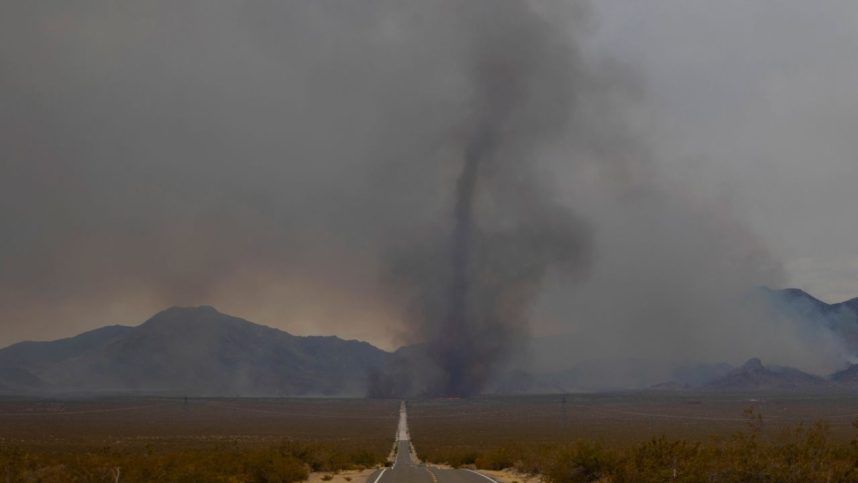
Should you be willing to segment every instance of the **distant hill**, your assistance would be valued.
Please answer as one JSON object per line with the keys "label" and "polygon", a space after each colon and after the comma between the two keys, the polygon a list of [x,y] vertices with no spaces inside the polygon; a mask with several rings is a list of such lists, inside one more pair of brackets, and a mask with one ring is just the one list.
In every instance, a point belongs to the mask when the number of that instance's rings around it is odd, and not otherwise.
{"label": "distant hill", "polygon": [[799,319],[807,323],[828,329],[844,341],[844,346],[853,354],[858,355],[858,297],[839,303],[829,304],[818,299],[802,290],[793,288],[779,290],[763,289],[774,307],[783,315]]}
{"label": "distant hill", "polygon": [[366,392],[368,374],[385,364],[389,354],[365,342],[343,340],[336,337],[301,337],[224,314],[207,305],[193,308],[174,307],[159,313],[137,327],[115,326],[105,327],[70,338],[49,342],[23,342],[0,350],[0,393],[145,393],[218,396],[345,395],[363,396]]}
{"label": "distant hill", "polygon": [[[706,363],[692,360],[682,361],[637,359],[630,356],[591,358],[574,357],[578,354],[592,352],[573,334],[556,334],[546,337],[535,337],[530,342],[527,356],[515,360],[510,369],[499,376],[490,390],[501,392],[541,392],[596,391],[651,388],[657,385],[658,389],[716,387],[720,380],[724,385],[765,386],[766,382],[759,380],[754,385],[751,378],[744,384],[739,384],[738,376],[727,378],[730,371],[740,371],[727,363]],[[793,288],[781,289],[762,288],[752,296],[762,296],[772,309],[768,314],[774,317],[786,317],[796,321],[811,333],[816,329],[827,331],[843,342],[843,347],[854,356],[858,356],[858,297],[841,303],[829,304],[802,290]],[[790,369],[773,367],[767,369],[774,373],[767,384],[786,387],[791,384],[785,380],[790,373]],[[808,387],[813,383],[803,384],[793,381],[795,386]]]}
{"label": "distant hill", "polygon": [[36,370],[44,369],[49,366],[76,356],[90,350],[96,349],[124,336],[133,330],[133,327],[119,325],[107,326],[83,333],[77,336],[53,341],[25,341],[0,350],[0,366],[7,367],[26,367]]}
{"label": "distant hill", "polygon": [[734,391],[779,390],[797,391],[816,390],[828,388],[832,385],[829,381],[821,377],[809,374],[793,368],[776,366],[765,367],[759,359],[753,357],[740,367],[732,370],[722,377],[714,380],[702,386],[705,389],[711,390]]}
{"label": "distant hill", "polygon": [[787,289],[774,290],[770,289],[769,292],[774,295],[782,298],[796,305],[804,305],[808,308],[816,310],[825,313],[834,313],[844,311],[849,311],[853,315],[858,314],[858,297],[843,302],[831,304],[826,303],[816,298],[810,294],[800,289],[794,288],[785,288]]}
{"label": "distant hill", "polygon": [[[110,325],[69,338],[47,342],[21,342],[0,350],[0,394],[58,395],[62,394],[125,393],[212,396],[291,396],[310,395],[391,397],[429,395],[440,377],[424,344],[406,346],[391,354],[364,342],[343,340],[336,337],[301,337],[218,312],[208,305],[190,308],[174,307],[161,312],[138,326]],[[858,366],[851,366],[826,379],[785,367],[767,367],[754,358],[741,367],[692,361],[648,360],[629,357],[583,359],[575,356],[589,349],[573,334],[557,334],[525,340],[518,353],[512,353],[483,390],[488,393],[545,393],[639,389],[681,390],[687,388],[734,391],[755,390],[817,390],[833,387],[858,390]],[[843,345],[854,355],[858,355],[858,298],[830,305],[799,289],[761,290],[778,314],[799,319],[809,327],[822,327],[843,340]]]}
{"label": "distant hill", "polygon": [[839,384],[846,386],[853,386],[858,387],[858,364],[850,364],[848,367],[831,375],[829,379]]}

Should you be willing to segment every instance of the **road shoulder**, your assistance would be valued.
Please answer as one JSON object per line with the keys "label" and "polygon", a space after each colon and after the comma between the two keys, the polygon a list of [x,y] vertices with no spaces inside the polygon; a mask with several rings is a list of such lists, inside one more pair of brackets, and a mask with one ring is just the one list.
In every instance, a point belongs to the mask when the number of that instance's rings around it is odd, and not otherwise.
{"label": "road shoulder", "polygon": [[369,477],[378,471],[378,468],[368,468],[370,469],[358,470],[346,470],[335,473],[329,472],[316,472],[310,473],[306,483],[341,483],[345,482],[352,483],[366,483]]}

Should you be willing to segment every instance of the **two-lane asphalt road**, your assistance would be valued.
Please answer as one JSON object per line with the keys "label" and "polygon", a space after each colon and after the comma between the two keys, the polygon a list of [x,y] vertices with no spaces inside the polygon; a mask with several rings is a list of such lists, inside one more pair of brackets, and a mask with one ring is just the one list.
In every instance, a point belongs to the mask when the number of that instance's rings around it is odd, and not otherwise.
{"label": "two-lane asphalt road", "polygon": [[407,422],[407,414],[405,405],[403,402],[400,407],[400,414],[399,423],[396,435],[396,443],[397,447],[395,461],[391,467],[378,470],[368,478],[367,483],[497,483],[496,481],[475,471],[459,469],[442,469],[428,466],[417,461],[416,455],[413,454]]}

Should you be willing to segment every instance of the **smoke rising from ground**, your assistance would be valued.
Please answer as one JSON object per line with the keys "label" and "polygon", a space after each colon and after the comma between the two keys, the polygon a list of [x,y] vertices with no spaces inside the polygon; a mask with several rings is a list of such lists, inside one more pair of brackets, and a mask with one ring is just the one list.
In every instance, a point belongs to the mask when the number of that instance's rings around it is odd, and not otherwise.
{"label": "smoke rising from ground", "polygon": [[[479,392],[498,369],[498,364],[510,356],[526,336],[529,310],[549,269],[574,271],[586,262],[588,227],[556,202],[535,173],[539,147],[564,133],[578,90],[591,81],[570,37],[565,37],[546,19],[539,16],[526,2],[506,1],[488,4],[473,2],[460,10],[459,27],[463,33],[455,50],[463,53],[460,67],[467,80],[464,92],[469,96],[460,131],[445,142],[453,159],[460,159],[461,170],[455,180],[448,241],[440,238],[432,245],[398,252],[393,271],[401,276],[395,281],[413,289],[408,320],[421,341],[425,341],[428,358],[435,366],[436,380],[430,380],[426,389],[430,394],[466,396]],[[417,258],[420,269],[413,267]]]}
{"label": "smoke rising from ground", "polygon": [[598,24],[584,1],[370,1],[359,4],[324,2],[138,2],[105,5],[101,2],[5,2],[0,9],[0,144],[3,156],[0,184],[0,315],[6,344],[25,338],[54,338],[106,323],[134,323],[169,305],[213,304],[221,310],[299,333],[334,333],[384,344],[426,343],[430,350],[428,392],[466,394],[479,391],[519,350],[527,334],[574,333],[585,345],[564,351],[569,361],[608,355],[684,360],[702,354],[711,361],[752,357],[811,368],[834,364],[817,356],[831,345],[801,328],[749,316],[734,303],[758,285],[778,285],[782,279],[778,265],[730,207],[702,202],[653,166],[637,109],[647,90],[633,70],[608,59],[589,41]]}

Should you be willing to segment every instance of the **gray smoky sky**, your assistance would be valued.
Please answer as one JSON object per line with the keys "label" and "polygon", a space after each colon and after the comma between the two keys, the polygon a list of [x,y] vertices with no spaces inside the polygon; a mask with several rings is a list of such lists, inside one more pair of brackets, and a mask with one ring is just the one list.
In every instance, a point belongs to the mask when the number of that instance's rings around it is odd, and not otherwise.
{"label": "gray smoky sky", "polygon": [[858,78],[858,59],[852,54],[858,47],[858,5],[847,0],[826,0],[811,3],[794,0],[775,2],[755,1],[657,0],[645,2],[613,0],[593,3],[598,8],[599,28],[594,43],[636,68],[645,81],[646,96],[640,107],[662,176],[726,207],[754,228],[754,232],[784,264],[788,284],[801,287],[832,303],[858,296],[858,250],[852,241],[858,236],[858,226],[852,213],[858,201],[854,188],[858,178],[858,140],[852,135],[858,127],[858,97],[854,94]]}
{"label": "gray smoky sky", "polygon": [[472,46],[490,40],[514,51],[530,31],[551,32],[545,51],[569,55],[561,63],[531,71],[538,95],[514,121],[544,132],[547,118],[559,127],[498,167],[494,193],[483,201],[500,227],[518,204],[504,193],[533,192],[579,219],[591,246],[575,277],[546,274],[524,316],[534,334],[576,333],[581,344],[569,357],[631,356],[650,359],[736,361],[751,356],[821,372],[842,362],[835,343],[790,321],[777,321],[744,304],[753,287],[796,284],[830,300],[858,295],[858,251],[854,248],[858,139],[857,8],[853,2],[764,2],[680,0],[574,2],[562,1],[264,1],[32,2],[12,0],[0,7],[0,344],[65,336],[108,323],[137,323],[165,306],[211,304],[224,311],[300,334],[327,333],[368,340],[387,348],[418,341],[423,333],[411,327],[408,302],[390,283],[390,254],[441,237],[449,227],[463,147],[472,133],[475,93]]}

